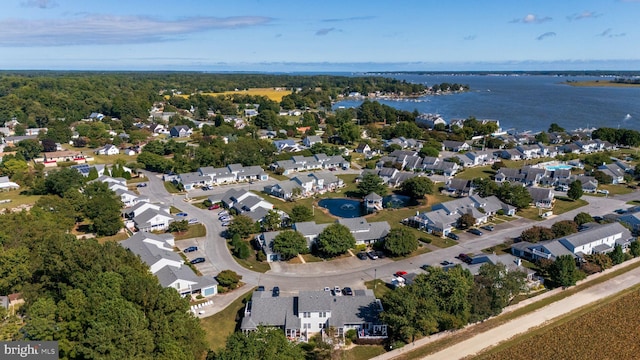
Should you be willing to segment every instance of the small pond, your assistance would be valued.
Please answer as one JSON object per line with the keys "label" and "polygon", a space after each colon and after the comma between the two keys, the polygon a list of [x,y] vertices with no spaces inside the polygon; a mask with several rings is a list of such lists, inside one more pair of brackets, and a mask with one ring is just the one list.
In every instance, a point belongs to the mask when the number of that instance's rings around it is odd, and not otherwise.
{"label": "small pond", "polygon": [[[333,198],[329,199],[323,199],[318,202],[319,206],[327,209],[329,213],[335,216],[345,218],[352,218],[366,215],[366,210],[360,200],[349,199],[345,198]],[[386,208],[402,208],[411,205],[413,202],[412,198],[408,196],[394,194],[383,197],[383,206]]]}

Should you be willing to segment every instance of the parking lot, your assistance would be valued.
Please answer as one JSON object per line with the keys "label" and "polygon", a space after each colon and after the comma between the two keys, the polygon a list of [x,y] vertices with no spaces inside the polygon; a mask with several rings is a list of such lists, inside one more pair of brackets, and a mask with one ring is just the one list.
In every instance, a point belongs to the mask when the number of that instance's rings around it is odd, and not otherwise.
{"label": "parking lot", "polygon": [[192,265],[205,276],[212,276],[220,272],[221,270],[216,268],[212,262],[208,259],[203,250],[202,246],[206,238],[191,238],[193,239],[188,239],[176,241],[176,246],[181,252],[185,249],[194,246],[198,247],[198,250],[184,253],[188,261],[201,257],[205,258],[205,262]]}

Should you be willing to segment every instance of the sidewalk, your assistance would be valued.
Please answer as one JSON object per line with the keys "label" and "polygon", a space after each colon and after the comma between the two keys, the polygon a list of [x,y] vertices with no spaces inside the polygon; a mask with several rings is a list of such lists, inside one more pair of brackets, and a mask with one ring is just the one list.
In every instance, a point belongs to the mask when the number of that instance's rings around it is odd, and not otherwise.
{"label": "sidewalk", "polygon": [[210,299],[213,303],[198,309],[198,311],[204,311],[204,314],[194,314],[199,318],[205,318],[213,315],[223,310],[236,300],[244,296],[254,288],[251,286],[246,284],[241,287],[234,290],[228,293],[216,295]]}

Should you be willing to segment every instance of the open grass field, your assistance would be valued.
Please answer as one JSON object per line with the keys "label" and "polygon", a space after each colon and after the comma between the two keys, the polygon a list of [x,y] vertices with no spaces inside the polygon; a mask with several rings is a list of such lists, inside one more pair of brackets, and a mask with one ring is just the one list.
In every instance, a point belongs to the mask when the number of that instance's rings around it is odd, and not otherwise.
{"label": "open grass field", "polygon": [[182,233],[176,233],[174,234],[175,238],[175,240],[180,240],[193,238],[204,237],[206,236],[206,229],[204,225],[202,224],[196,224],[192,225],[189,225],[189,227],[187,231]]}
{"label": "open grass field", "polygon": [[235,331],[237,322],[236,319],[240,317],[239,313],[244,309],[244,303],[246,299],[250,299],[253,291],[249,291],[246,296],[241,297],[232,303],[223,310],[207,318],[201,319],[200,323],[205,332],[205,339],[212,350],[216,351],[224,348],[227,338]]}
{"label": "open grass field", "polygon": [[[238,94],[248,95],[255,96],[265,96],[271,100],[275,101],[280,102],[284,96],[291,94],[291,90],[277,90],[273,88],[256,88],[252,89],[235,91],[230,91],[210,93],[201,93],[201,95],[212,96],[224,96]],[[190,95],[178,95],[184,98],[188,98]]]}
{"label": "open grass field", "polygon": [[392,290],[383,280],[379,279],[375,279],[375,280],[366,281],[365,284],[366,288],[369,289],[374,290],[374,293],[377,299],[382,299],[384,295]]}
{"label": "open grass field", "polygon": [[607,80],[601,81],[595,80],[593,81],[576,81],[566,82],[564,83],[571,86],[580,87],[629,87],[636,88],[640,87],[640,84],[631,84],[617,83],[611,82]]}
{"label": "open grass field", "polygon": [[98,237],[97,240],[100,244],[103,244],[110,241],[117,242],[124,240],[128,238],[129,238],[129,234],[126,232],[120,232],[112,236]]}
{"label": "open grass field", "polygon": [[495,175],[495,171],[491,169],[491,166],[481,166],[477,167],[472,167],[464,170],[464,171],[458,173],[453,177],[463,179],[472,180],[476,178],[489,178]]}
{"label": "open grass field", "polygon": [[7,202],[0,203],[0,209],[11,209],[16,208],[20,206],[27,205],[32,205],[42,196],[38,195],[21,195],[21,192],[26,191],[23,189],[18,189],[4,192],[0,192],[0,200],[11,200]]}
{"label": "open grass field", "polygon": [[136,162],[137,156],[138,155],[130,156],[125,154],[109,155],[101,155],[93,154],[94,162],[96,164],[112,164],[116,163],[117,160],[123,160],[127,163],[129,163]]}
{"label": "open grass field", "polygon": [[[573,201],[567,198],[561,197],[557,197],[553,207],[553,214],[557,215],[579,208],[584,206],[588,204],[588,202],[582,199],[580,199]],[[534,207],[529,208],[518,211],[517,215],[526,218],[533,220],[540,221],[546,219],[540,216],[541,210]],[[544,208],[541,212],[545,212]]]}
{"label": "open grass field", "polygon": [[344,351],[341,355],[340,359],[345,360],[363,360],[370,359],[374,357],[382,354],[386,352],[383,346],[379,345],[359,345],[361,346],[356,346],[348,350]]}
{"label": "open grass field", "polygon": [[578,353],[580,358],[601,359],[637,359],[640,352],[640,344],[637,340],[637,333],[629,329],[636,329],[640,319],[640,309],[636,306],[640,299],[639,286],[632,291],[617,295],[595,305],[586,307],[546,326],[535,330],[499,345],[490,351],[475,358],[483,360],[516,359],[575,359]]}

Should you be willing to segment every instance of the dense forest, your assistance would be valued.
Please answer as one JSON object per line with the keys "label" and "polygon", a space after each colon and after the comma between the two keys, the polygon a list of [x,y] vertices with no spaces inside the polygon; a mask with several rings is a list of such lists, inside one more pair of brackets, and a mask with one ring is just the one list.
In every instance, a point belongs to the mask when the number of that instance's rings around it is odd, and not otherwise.
{"label": "dense forest", "polygon": [[[0,124],[13,118],[30,127],[46,127],[51,120],[62,118],[73,121],[85,118],[92,112],[97,112],[129,122],[135,118],[147,119],[149,110],[154,102],[164,100],[163,95],[188,94],[228,91],[238,89],[277,87],[296,90],[296,95],[288,98],[283,107],[303,105],[311,107],[330,106],[331,100],[354,91],[364,94],[377,91],[392,93],[417,94],[425,92],[426,86],[383,77],[310,76],[250,74],[165,73],[153,73],[133,72],[129,73],[59,72],[0,72]],[[204,100],[213,103],[222,101],[211,97],[201,97],[195,100],[187,99],[180,100],[175,97],[171,101],[181,102],[178,107],[188,109],[190,105],[200,105]],[[235,98],[234,103],[255,103],[260,100],[250,97]],[[230,113],[228,105],[219,105],[219,113]],[[305,99],[312,96],[311,100]]]}

